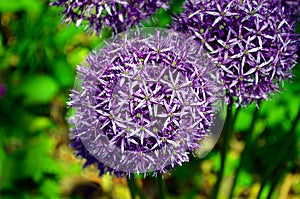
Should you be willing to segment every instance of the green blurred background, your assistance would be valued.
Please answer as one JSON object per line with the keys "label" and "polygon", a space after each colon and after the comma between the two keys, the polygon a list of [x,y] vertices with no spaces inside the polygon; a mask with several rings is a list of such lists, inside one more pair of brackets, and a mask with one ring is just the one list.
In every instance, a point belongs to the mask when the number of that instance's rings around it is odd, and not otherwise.
{"label": "green blurred background", "polygon": [[[86,55],[102,41],[95,35],[90,35],[81,28],[77,29],[72,25],[67,27],[62,22],[61,9],[54,7],[49,7],[49,2],[41,0],[0,0],[0,198],[6,199],[23,198],[58,198],[118,198],[122,199],[131,198],[126,179],[120,179],[107,175],[99,177],[96,169],[92,167],[82,170],[83,160],[75,158],[69,146],[66,103],[69,91],[73,87],[76,65],[80,64]],[[300,125],[296,125],[295,132],[290,132],[299,109],[300,99],[300,68],[298,64],[293,71],[295,77],[292,82],[285,82],[285,89],[272,100],[261,103],[259,111],[255,111],[255,105],[239,111],[234,127],[234,132],[230,138],[225,167],[225,172],[218,198],[227,198],[235,175],[239,175],[234,192],[234,198],[256,198],[261,189],[261,198],[300,199]],[[165,175],[165,186],[167,198],[194,199],[208,198],[213,189],[220,166],[220,154],[222,139],[220,139],[213,151],[203,159],[191,158],[191,162],[187,163],[173,171],[170,171],[171,175]],[[154,178],[138,178],[137,183],[148,198],[157,198],[157,183]],[[156,16],[160,20],[152,22],[152,26],[164,27],[170,23],[170,15],[173,11],[178,13],[182,1],[175,1],[172,10],[167,12],[160,10]],[[245,145],[245,139],[248,143],[245,152],[241,155]],[[243,160],[237,174],[236,169],[240,166],[241,156]],[[103,36],[108,36],[107,31]]]}

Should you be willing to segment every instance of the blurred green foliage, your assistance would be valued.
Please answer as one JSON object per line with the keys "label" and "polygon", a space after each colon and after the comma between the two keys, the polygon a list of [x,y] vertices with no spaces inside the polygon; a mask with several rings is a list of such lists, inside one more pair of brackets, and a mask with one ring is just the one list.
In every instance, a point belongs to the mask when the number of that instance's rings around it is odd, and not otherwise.
{"label": "blurred green foliage", "polygon": [[[65,120],[65,103],[68,95],[68,91],[73,85],[76,65],[80,63],[88,52],[96,46],[100,39],[86,34],[82,31],[71,26],[67,28],[61,23],[60,9],[48,7],[49,2],[40,0],[19,0],[17,1],[0,1],[0,17],[1,21],[0,48],[0,83],[5,86],[6,91],[0,98],[0,106],[1,112],[0,121],[0,198],[60,198],[61,191],[59,183],[64,174],[61,164],[54,158],[58,140],[65,137],[63,134],[67,135]],[[63,105],[61,109],[57,104],[60,99]],[[65,131],[58,135],[59,129],[65,129]]]}
{"label": "blurred green foliage", "polygon": [[[61,23],[61,9],[48,6],[49,2],[42,0],[0,0],[0,83],[2,91],[0,97],[0,198],[73,198],[64,194],[64,180],[70,178],[76,180],[80,175],[82,162],[76,162],[68,145],[68,128],[65,120],[67,113],[66,106],[69,90],[73,85],[76,72],[75,67],[82,62],[84,57],[101,42],[101,38],[88,34],[81,28],[75,28],[73,24],[67,27]],[[224,182],[222,184],[219,198],[227,198],[234,173],[241,160],[240,156],[245,144],[246,135],[251,132],[249,142],[244,154],[245,160],[242,164],[234,195],[238,198],[256,198],[260,185],[264,185],[261,198],[281,198],[285,196],[282,188],[286,181],[287,176],[297,176],[295,182],[291,185],[288,193],[295,196],[300,194],[299,170],[300,166],[300,124],[296,128],[295,133],[289,133],[299,109],[300,99],[300,68],[298,64],[294,70],[295,77],[292,82],[286,82],[285,89],[271,100],[262,103],[257,114],[254,114],[255,106],[251,106],[240,110],[234,126],[234,133],[231,139],[226,165]],[[208,198],[216,179],[216,174],[220,167],[220,147],[221,139],[212,152],[202,159],[192,158],[190,163],[184,165],[171,172],[172,176],[166,176],[167,198]],[[105,192],[117,199],[129,197],[124,182],[105,177],[99,181],[103,190],[96,198],[109,198]],[[171,11],[160,10],[156,15],[157,20],[148,21],[145,26],[153,26],[166,27],[171,22],[170,15],[174,12],[179,13],[182,1],[174,1]],[[146,195],[150,198],[154,197],[151,191],[155,185],[154,178],[140,180]],[[277,160],[278,154],[288,148],[281,159]],[[89,186],[95,189],[99,191],[99,187]],[[96,180],[88,178],[91,182]],[[269,172],[270,176],[265,175]]]}

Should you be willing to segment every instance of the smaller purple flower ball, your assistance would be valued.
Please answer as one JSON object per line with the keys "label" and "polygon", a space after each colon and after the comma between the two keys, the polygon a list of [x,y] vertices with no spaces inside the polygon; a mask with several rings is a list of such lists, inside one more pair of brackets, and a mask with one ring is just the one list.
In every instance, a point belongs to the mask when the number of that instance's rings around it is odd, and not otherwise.
{"label": "smaller purple flower ball", "polygon": [[185,11],[178,16],[174,17],[173,26],[175,30],[187,33],[195,37],[198,42],[209,54],[219,71],[226,94],[225,98],[228,105],[245,106],[253,102],[257,103],[261,100],[267,100],[272,95],[279,91],[279,84],[284,82],[284,80],[292,78],[291,70],[297,62],[298,37],[294,32],[294,27],[295,23],[290,21],[281,8],[272,5],[269,0],[262,0],[258,1],[254,0],[213,0],[209,1],[205,0],[187,0],[184,5]]}
{"label": "smaller purple flower ball", "polygon": [[100,35],[103,28],[110,28],[114,33],[118,33],[129,29],[133,26],[138,25],[140,21],[144,20],[148,18],[160,8],[167,9],[168,7],[169,0],[152,0],[148,1],[140,0],[130,0],[126,1],[120,0],[99,0],[95,1],[85,0],[56,0],[49,5],[63,7],[64,20],[68,25],[72,22],[76,24],[77,27],[83,24],[91,33],[95,32]]}
{"label": "smaller purple flower ball", "polygon": [[75,110],[75,114],[70,118],[70,122],[73,126],[72,142],[71,146],[75,148],[76,154],[87,159],[85,166],[96,163],[101,175],[106,172],[114,173],[118,176],[126,175],[130,177],[135,173],[164,173],[168,170],[189,161],[188,153],[193,153],[201,146],[200,141],[211,134],[210,129],[213,125],[215,114],[215,104],[223,91],[214,80],[215,69],[207,56],[193,39],[170,30],[145,28],[140,30],[130,31],[116,35],[110,40],[105,42],[105,46],[95,51],[86,58],[86,62],[78,67],[78,88],[74,88],[70,94],[71,100],[67,104]]}

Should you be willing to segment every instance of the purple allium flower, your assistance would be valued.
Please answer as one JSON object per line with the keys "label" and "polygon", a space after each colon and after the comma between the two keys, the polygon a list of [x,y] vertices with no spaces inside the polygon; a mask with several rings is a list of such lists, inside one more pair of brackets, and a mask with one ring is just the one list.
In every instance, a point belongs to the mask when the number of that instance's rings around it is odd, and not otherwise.
{"label": "purple allium flower", "polygon": [[185,11],[174,19],[173,25],[174,29],[180,31],[193,35],[202,47],[206,49],[218,68],[226,94],[226,103],[231,104],[236,103],[236,106],[247,105],[252,102],[256,103],[263,99],[267,99],[273,94],[279,91],[279,83],[292,77],[291,70],[296,63],[297,58],[298,40],[297,36],[294,32],[294,23],[290,23],[284,17],[284,15],[278,7],[274,7],[270,5],[269,1],[263,0],[258,1],[254,0],[223,0],[199,1],[187,0],[184,5]]}
{"label": "purple allium flower", "polygon": [[139,24],[139,22],[148,18],[160,8],[168,9],[169,0],[152,0],[148,1],[140,0],[130,0],[126,1],[120,0],[98,0],[94,1],[88,0],[57,0],[51,3],[52,6],[59,6],[64,8],[63,15],[64,13],[64,21],[68,24],[74,22],[77,27],[83,23],[90,32],[96,31],[98,35],[104,27],[111,28],[114,33],[118,33],[127,30],[131,27]]}
{"label": "purple allium flower", "polygon": [[272,1],[274,6],[277,6],[282,9],[283,7],[283,12],[290,16],[292,20],[294,20],[298,21],[300,17],[300,0],[274,0]]}
{"label": "purple allium flower", "polygon": [[189,160],[188,153],[200,148],[200,141],[210,134],[210,128],[214,120],[215,110],[214,105],[219,95],[218,85],[212,79],[215,73],[207,55],[201,50],[199,45],[191,38],[170,30],[154,29],[145,28],[145,29],[118,34],[106,43],[104,47],[95,51],[86,58],[86,62],[78,67],[78,80],[81,82],[78,89],[73,89],[70,95],[71,101],[67,104],[75,109],[75,114],[69,121],[75,127],[73,131],[72,146],[76,149],[77,154],[87,159],[86,165],[97,163],[101,175],[105,172],[114,173],[118,176],[126,175],[130,177],[134,173],[145,173],[149,172],[162,173]]}

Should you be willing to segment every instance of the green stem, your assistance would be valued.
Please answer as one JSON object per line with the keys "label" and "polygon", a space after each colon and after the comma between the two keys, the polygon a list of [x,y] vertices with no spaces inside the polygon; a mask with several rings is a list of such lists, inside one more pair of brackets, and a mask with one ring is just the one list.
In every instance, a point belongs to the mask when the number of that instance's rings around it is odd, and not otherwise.
{"label": "green stem", "polygon": [[132,199],[135,199],[135,195],[133,186],[133,182],[131,182],[135,180],[133,179],[131,179],[127,178],[128,188],[129,186],[130,194]]}
{"label": "green stem", "polygon": [[226,156],[228,148],[230,138],[231,134],[232,123],[232,119],[235,119],[236,116],[232,117],[232,108],[231,106],[227,106],[227,115],[225,121],[224,127],[222,132],[223,138],[223,142],[221,148],[221,164],[220,169],[217,176],[217,181],[214,187],[211,197],[211,199],[215,199],[217,198],[220,187],[223,177],[226,159]]}
{"label": "green stem", "polygon": [[258,194],[257,199],[259,199],[264,188],[268,181],[268,180],[271,176],[271,175],[276,169],[281,162],[285,155],[288,151],[292,143],[293,143],[292,140],[293,139],[295,138],[291,135],[294,133],[297,126],[298,122],[300,118],[300,105],[298,111],[298,112],[296,117],[288,134],[287,133],[287,138],[285,147],[281,149],[279,153],[276,157],[273,162],[268,168],[268,169],[263,177],[262,183]]}
{"label": "green stem", "polygon": [[278,183],[282,177],[283,176],[284,176],[286,172],[279,172],[280,169],[278,167],[275,172],[275,176],[273,178],[271,183],[271,187],[269,191],[268,195],[266,199],[271,199],[272,194],[273,194],[276,187]]}
{"label": "green stem", "polygon": [[145,199],[145,196],[141,190],[137,185],[135,179],[129,178],[127,178],[127,180],[130,191],[132,199],[134,199],[136,194],[137,195],[138,195],[140,199]]}
{"label": "green stem", "polygon": [[255,125],[255,120],[256,122],[258,112],[258,108],[256,108],[254,112],[253,116],[249,129],[246,133],[245,141],[245,145],[244,149],[241,154],[241,159],[239,164],[236,170],[235,171],[234,176],[233,183],[231,187],[230,192],[229,199],[232,199],[233,197],[234,191],[242,166],[244,163],[246,157],[245,154],[250,145],[251,138],[253,130]]}
{"label": "green stem", "polygon": [[165,199],[165,195],[164,186],[163,176],[160,174],[159,173],[157,177],[158,181],[158,185],[159,199]]}
{"label": "green stem", "polygon": [[274,175],[272,176],[271,187],[269,191],[268,195],[266,199],[271,199],[272,195],[276,189],[276,187],[279,183],[282,179],[283,180],[287,173],[291,170],[293,166],[289,166],[284,168],[282,164],[279,166],[278,166],[274,172]]}

